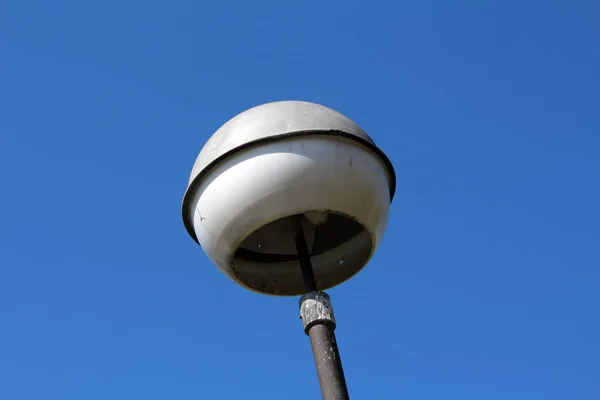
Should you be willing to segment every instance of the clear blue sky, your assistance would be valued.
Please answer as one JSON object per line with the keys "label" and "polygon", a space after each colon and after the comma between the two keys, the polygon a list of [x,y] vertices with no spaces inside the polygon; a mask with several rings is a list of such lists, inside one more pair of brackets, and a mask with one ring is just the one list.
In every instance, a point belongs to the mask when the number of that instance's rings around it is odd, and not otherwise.
{"label": "clear blue sky", "polygon": [[291,99],[314,101],[334,108],[358,122],[389,155],[398,172],[398,189],[385,239],[370,265],[351,281],[331,291],[338,320],[338,336],[352,399],[572,400],[600,398],[600,26],[598,1],[257,1],[215,2],[187,1],[10,1],[0,4],[0,398],[4,400],[209,399],[316,399],[320,396],[309,343],[298,318],[297,299],[265,297],[243,290],[221,275],[187,234],[180,218],[180,204],[193,161],[204,142],[226,120],[245,109],[269,101]]}

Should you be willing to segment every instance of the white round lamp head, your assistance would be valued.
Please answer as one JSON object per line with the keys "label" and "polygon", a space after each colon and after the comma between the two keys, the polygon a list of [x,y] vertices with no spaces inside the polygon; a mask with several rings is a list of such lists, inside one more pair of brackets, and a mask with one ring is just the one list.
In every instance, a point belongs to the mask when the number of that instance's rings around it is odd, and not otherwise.
{"label": "white round lamp head", "polygon": [[182,208],[184,224],[192,238],[201,245],[207,255],[218,268],[240,285],[257,292],[274,295],[298,295],[304,293],[303,279],[296,251],[291,217],[300,215],[318,289],[324,290],[339,284],[353,276],[367,264],[383,236],[395,187],[395,174],[391,162],[359,126],[343,115],[329,108],[317,104],[298,101],[281,101],[254,107],[234,117],[213,134],[201,151],[193,167]]}

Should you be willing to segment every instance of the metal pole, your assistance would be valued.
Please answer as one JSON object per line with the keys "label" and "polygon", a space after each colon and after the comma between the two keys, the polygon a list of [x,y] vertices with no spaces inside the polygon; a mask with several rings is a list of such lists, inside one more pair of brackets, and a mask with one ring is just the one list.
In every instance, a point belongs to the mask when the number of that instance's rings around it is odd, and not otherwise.
{"label": "metal pole", "polygon": [[307,293],[312,292],[317,290],[316,283],[308,249],[302,226],[302,215],[293,216],[293,229],[296,249],[301,270],[304,281],[305,289]]}
{"label": "metal pole", "polygon": [[318,291],[301,223],[302,216],[297,216],[294,220],[294,236],[299,260],[307,292],[300,300],[300,311],[305,333],[309,336],[315,362],[323,400],[349,400],[349,396],[338,347],[334,332],[336,324],[330,299],[325,292]]}

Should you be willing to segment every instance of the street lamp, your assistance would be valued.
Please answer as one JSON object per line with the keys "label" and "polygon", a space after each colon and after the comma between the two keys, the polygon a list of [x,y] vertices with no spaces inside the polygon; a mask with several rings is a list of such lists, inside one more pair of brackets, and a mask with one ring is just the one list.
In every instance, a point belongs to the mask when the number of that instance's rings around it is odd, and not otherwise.
{"label": "street lamp", "polygon": [[395,187],[395,174],[391,162],[360,127],[342,114],[321,105],[299,101],[280,101],[254,107],[234,117],[217,130],[203,147],[194,164],[182,205],[183,221],[188,232],[220,270],[241,286],[259,293],[278,296],[300,296],[300,312],[305,332],[310,338],[324,400],[349,399],[334,332],[336,324],[329,296],[323,290],[333,287],[349,279],[365,266],[374,253],[383,236]]}

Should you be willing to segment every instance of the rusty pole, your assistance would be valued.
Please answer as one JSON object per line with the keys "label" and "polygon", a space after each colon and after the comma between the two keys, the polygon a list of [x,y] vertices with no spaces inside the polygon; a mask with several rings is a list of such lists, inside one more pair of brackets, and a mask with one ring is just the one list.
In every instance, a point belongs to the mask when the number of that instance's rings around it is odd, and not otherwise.
{"label": "rusty pole", "polygon": [[300,298],[300,311],[305,333],[309,336],[315,362],[323,400],[349,400],[349,396],[338,347],[334,331],[336,324],[330,298],[325,292],[318,291],[304,234],[301,223],[302,215],[294,217],[294,236],[298,258],[305,284],[306,294]]}

